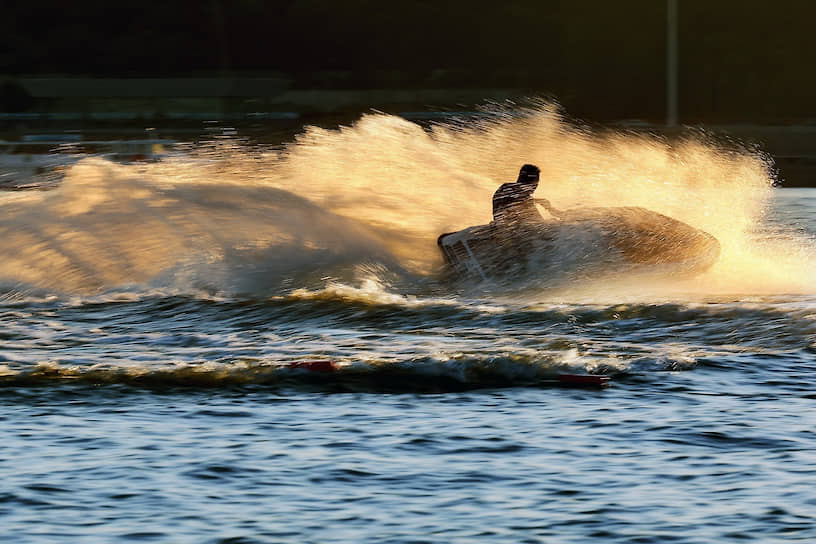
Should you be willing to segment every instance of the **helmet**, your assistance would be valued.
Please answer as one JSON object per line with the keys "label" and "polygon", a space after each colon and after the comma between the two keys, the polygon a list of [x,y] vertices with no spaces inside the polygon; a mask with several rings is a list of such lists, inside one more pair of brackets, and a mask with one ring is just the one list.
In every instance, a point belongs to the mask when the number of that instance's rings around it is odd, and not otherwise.
{"label": "helmet", "polygon": [[521,167],[519,174],[518,181],[519,182],[525,183],[536,182],[539,180],[540,169],[536,166],[531,164],[526,164]]}

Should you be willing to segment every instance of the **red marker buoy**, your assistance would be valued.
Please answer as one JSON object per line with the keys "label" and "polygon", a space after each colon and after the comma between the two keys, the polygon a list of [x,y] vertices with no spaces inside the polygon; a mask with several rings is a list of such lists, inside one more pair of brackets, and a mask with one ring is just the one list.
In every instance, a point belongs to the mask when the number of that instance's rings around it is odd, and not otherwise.
{"label": "red marker buoy", "polygon": [[313,361],[299,361],[285,364],[286,368],[302,369],[314,372],[331,372],[337,369],[333,361],[325,360],[317,360]]}

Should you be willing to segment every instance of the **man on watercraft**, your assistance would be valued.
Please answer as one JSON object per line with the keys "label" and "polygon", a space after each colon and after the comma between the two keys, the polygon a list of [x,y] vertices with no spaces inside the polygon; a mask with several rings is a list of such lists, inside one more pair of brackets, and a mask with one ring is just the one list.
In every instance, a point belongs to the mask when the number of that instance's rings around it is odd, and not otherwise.
{"label": "man on watercraft", "polygon": [[525,164],[520,170],[517,181],[513,183],[502,184],[494,193],[492,201],[494,222],[498,224],[507,225],[540,221],[544,219],[536,208],[532,195],[538,187],[540,170],[537,166],[530,164]]}
{"label": "man on watercraft", "polygon": [[[630,274],[635,269],[637,274],[681,276],[699,274],[709,269],[720,256],[720,244],[712,235],[660,213],[634,206],[612,207],[585,207],[562,210],[554,209],[546,199],[532,198],[539,182],[540,169],[530,163],[521,168],[517,182],[503,184],[495,192],[492,200],[494,220],[488,225],[478,225],[441,235],[437,242],[449,267],[462,277],[477,277],[483,280],[519,277],[531,273],[536,276],[550,277],[566,266],[576,278],[589,277],[596,272],[606,274],[609,263],[616,267],[613,274]],[[543,218],[536,206],[547,209],[548,215]]]}
{"label": "man on watercraft", "polygon": [[494,193],[492,202],[494,223],[498,225],[507,226],[535,223],[545,220],[537,209],[535,204],[541,204],[554,216],[558,217],[560,212],[552,208],[546,199],[535,199],[531,197],[539,185],[540,170],[537,166],[530,164],[525,164],[520,170],[517,182],[503,184]]}

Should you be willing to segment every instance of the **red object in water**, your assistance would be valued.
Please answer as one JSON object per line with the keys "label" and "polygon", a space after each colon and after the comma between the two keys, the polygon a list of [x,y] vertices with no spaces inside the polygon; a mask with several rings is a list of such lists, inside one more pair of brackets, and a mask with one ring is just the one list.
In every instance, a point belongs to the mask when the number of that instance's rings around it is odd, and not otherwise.
{"label": "red object in water", "polygon": [[334,362],[327,360],[316,360],[314,361],[299,361],[286,364],[286,368],[296,368],[303,369],[314,372],[333,372],[336,368]]}
{"label": "red object in water", "polygon": [[558,374],[558,382],[565,385],[590,386],[601,387],[608,386],[610,380],[609,376],[602,375],[580,374]]}

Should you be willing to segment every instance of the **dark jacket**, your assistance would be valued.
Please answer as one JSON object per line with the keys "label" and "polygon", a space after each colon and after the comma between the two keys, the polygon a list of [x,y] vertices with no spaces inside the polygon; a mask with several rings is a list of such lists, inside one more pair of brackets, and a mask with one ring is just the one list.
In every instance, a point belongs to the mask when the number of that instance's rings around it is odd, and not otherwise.
{"label": "dark jacket", "polygon": [[538,185],[515,182],[502,184],[493,195],[493,217],[495,222],[507,224],[521,222],[540,221],[544,219],[537,209],[532,195]]}

